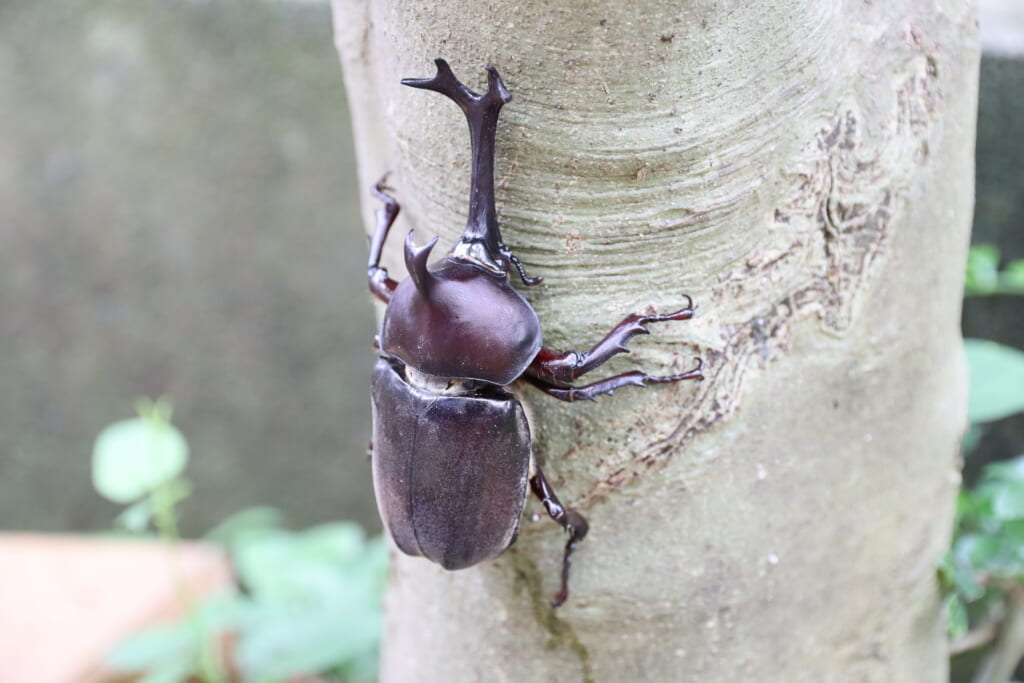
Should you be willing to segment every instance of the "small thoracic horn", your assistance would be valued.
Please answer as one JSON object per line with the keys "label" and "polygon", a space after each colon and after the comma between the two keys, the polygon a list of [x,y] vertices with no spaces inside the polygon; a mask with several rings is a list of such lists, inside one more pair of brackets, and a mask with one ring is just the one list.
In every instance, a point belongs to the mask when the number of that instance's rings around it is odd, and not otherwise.
{"label": "small thoracic horn", "polygon": [[431,251],[438,241],[438,237],[434,237],[430,242],[422,247],[415,247],[413,240],[413,231],[409,231],[405,241],[404,250],[405,261],[408,272],[419,292],[424,298],[428,298],[435,279],[426,266]]}

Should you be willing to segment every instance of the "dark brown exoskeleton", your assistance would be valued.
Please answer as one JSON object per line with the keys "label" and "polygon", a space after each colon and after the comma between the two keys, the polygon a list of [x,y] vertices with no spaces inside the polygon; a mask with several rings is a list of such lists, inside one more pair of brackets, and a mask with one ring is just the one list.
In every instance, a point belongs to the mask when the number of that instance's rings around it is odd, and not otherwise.
{"label": "dark brown exoskeleton", "polygon": [[686,307],[667,315],[629,315],[587,353],[553,351],[543,347],[540,323],[530,304],[510,285],[509,270],[514,264],[526,285],[537,284],[542,278],[528,278],[520,262],[502,241],[496,217],[493,174],[495,133],[500,109],[511,97],[495,69],[488,66],[488,90],[479,96],[457,80],[445,60],[436,59],[437,74],[431,79],[405,79],[402,84],[438,92],[458,103],[468,119],[472,145],[472,175],[468,223],[463,234],[445,258],[428,267],[428,257],[437,240],[416,248],[410,232],[405,241],[405,261],[410,277],[398,284],[379,264],[383,245],[400,208],[381,178],[372,191],[382,202],[371,244],[368,271],[371,292],[388,305],[378,340],[381,354],[373,373],[374,440],[372,448],[374,482],[380,514],[399,549],[407,554],[426,557],[453,571],[496,557],[514,541],[525,500],[527,482],[550,516],[569,533],[562,564],[561,588],[551,602],[555,607],[565,602],[572,552],[589,528],[584,516],[561,504],[532,456],[529,427],[521,403],[505,388],[520,378],[562,401],[590,400],[624,386],[702,379],[702,364],[680,375],[653,376],[635,370],[577,388],[569,384],[626,348],[625,344],[633,335],[647,333],[646,323],[690,319],[694,311],[688,296]]}

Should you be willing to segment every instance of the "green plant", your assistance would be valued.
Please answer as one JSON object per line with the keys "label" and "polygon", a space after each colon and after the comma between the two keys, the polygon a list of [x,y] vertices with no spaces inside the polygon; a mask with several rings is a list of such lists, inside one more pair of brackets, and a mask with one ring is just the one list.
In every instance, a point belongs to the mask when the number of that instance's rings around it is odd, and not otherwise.
{"label": "green plant", "polygon": [[[150,401],[142,398],[136,405],[139,418],[120,421],[108,426],[99,434],[94,445],[92,459],[92,480],[98,493],[109,500],[127,506],[118,518],[120,524],[131,531],[142,532],[153,520],[161,537],[175,549],[180,539],[174,506],[190,494],[192,485],[181,476],[187,464],[189,453],[187,442],[179,430],[171,424],[172,405],[165,400]],[[186,674],[194,672],[207,683],[219,683],[227,679],[205,625],[202,613],[196,609],[179,572],[177,561],[171,561],[170,574],[179,600],[188,615],[184,628],[184,635],[193,646],[193,651],[188,658],[182,658],[177,664]],[[176,680],[166,675],[148,682]]]}
{"label": "green plant", "polygon": [[[976,487],[960,491],[951,550],[942,558],[938,575],[945,595],[944,606],[954,654],[988,645],[988,650],[973,678],[974,683],[1005,683],[1024,655],[1024,454],[1012,460],[987,465]],[[964,345],[970,375],[968,416],[971,426],[964,440],[965,455],[976,448],[983,425],[1024,411],[1024,352],[989,341],[966,339]],[[1024,294],[1024,260],[1013,261],[1000,272],[998,249],[990,244],[970,248],[965,285],[965,295]]]}
{"label": "green plant", "polygon": [[994,342],[967,338],[964,343],[969,370],[969,394],[968,419],[973,424],[992,422],[1024,411],[1024,352]]}
{"label": "green plant", "polygon": [[[345,521],[322,525],[300,532],[286,530],[276,509],[252,508],[223,521],[206,538],[227,548],[240,583],[240,590],[203,601],[192,601],[179,577],[171,574],[188,617],[180,622],[149,630],[118,645],[108,657],[108,663],[116,669],[145,672],[144,683],[172,683],[197,677],[208,683],[230,680],[229,669],[237,680],[266,683],[316,675],[326,679],[357,682],[374,680],[381,626],[380,605],[387,569],[387,552],[382,538],[367,539],[359,526]],[[93,480],[98,493],[126,507],[117,520],[123,527],[141,533],[153,522],[161,538],[174,546],[179,542],[175,506],[190,495],[192,487],[182,476],[190,454],[185,438],[170,422],[171,411],[168,402],[140,402],[138,419],[115,423],[100,433],[93,451]],[[219,653],[219,643],[231,642],[226,662]]]}
{"label": "green plant", "polygon": [[[956,532],[951,552],[944,557],[940,569],[940,576],[948,592],[946,600],[950,616],[950,632],[955,637],[964,637],[970,622],[983,623],[995,616],[1002,616],[1006,594],[1015,591],[1024,580],[1024,455],[1013,460],[992,464],[987,467],[980,482],[975,488],[963,491],[958,501]],[[974,615],[967,615],[969,606]]]}
{"label": "green plant", "polygon": [[980,482],[974,489],[962,491],[958,502],[956,529],[952,548],[939,565],[940,580],[946,593],[944,604],[955,653],[994,642],[974,680],[978,683],[1001,683],[1007,680],[1024,654],[1024,455],[1013,460],[988,465]]}
{"label": "green plant", "polygon": [[965,281],[965,296],[981,296],[999,294],[1024,295],[1024,259],[1012,260],[1003,270],[999,270],[1000,253],[997,246],[990,244],[973,245],[969,250]]}

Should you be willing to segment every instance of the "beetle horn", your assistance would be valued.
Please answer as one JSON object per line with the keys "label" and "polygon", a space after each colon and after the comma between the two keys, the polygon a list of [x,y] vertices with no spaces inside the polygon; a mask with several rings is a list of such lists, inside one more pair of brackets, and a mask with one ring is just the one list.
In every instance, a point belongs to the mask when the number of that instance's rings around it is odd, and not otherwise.
{"label": "beetle horn", "polygon": [[443,94],[460,106],[470,119],[483,115],[485,111],[493,112],[496,121],[498,111],[511,100],[511,96],[494,67],[490,65],[485,66],[488,73],[488,91],[482,95],[477,94],[457,79],[446,60],[437,57],[434,61],[438,72],[432,78],[420,79],[407,78],[400,80],[402,84],[411,87],[430,90]]}
{"label": "beetle horn", "polygon": [[404,246],[404,253],[407,270],[417,289],[424,298],[429,298],[430,292],[435,279],[434,275],[427,269],[427,262],[431,251],[438,241],[436,236],[428,243],[421,247],[416,247],[413,241],[413,231],[409,231]]}
{"label": "beetle horn", "polygon": [[470,131],[472,150],[472,172],[468,221],[460,243],[483,245],[486,260],[494,267],[499,260],[502,242],[498,225],[495,204],[494,170],[495,140],[498,117],[503,105],[513,99],[493,66],[487,65],[488,87],[484,94],[477,94],[456,78],[449,65],[444,59],[439,58],[434,60],[438,71],[434,77],[425,79],[402,79],[402,85],[435,91],[444,95],[458,104],[466,116]]}

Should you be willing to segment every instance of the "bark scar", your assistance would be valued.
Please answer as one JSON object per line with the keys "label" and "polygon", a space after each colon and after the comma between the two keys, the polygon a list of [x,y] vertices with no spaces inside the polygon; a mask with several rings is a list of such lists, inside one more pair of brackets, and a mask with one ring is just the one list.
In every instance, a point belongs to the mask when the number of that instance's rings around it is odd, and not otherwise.
{"label": "bark scar", "polygon": [[[844,337],[857,311],[858,299],[889,236],[891,222],[912,186],[912,176],[896,174],[892,170],[925,165],[943,101],[934,57],[918,51],[909,58],[904,77],[893,82],[891,114],[867,131],[861,107],[853,96],[844,98],[780,175],[790,188],[778,193],[785,202],[770,209],[766,218],[781,241],[771,249],[752,252],[730,272],[723,274],[711,291],[712,302],[750,300],[749,291],[773,292],[774,299],[733,322],[720,322],[721,341],[700,351],[706,361],[706,381],[697,387],[697,394],[666,391],[667,409],[684,415],[671,434],[640,451],[607,458],[601,467],[602,475],[578,500],[584,507],[664,466],[695,437],[738,411],[744,388],[761,369],[788,349],[790,327],[797,321],[816,317],[822,333]],[[679,396],[689,396],[680,408]]]}

